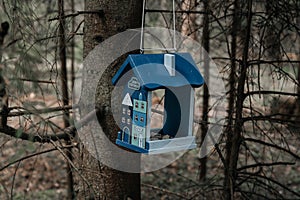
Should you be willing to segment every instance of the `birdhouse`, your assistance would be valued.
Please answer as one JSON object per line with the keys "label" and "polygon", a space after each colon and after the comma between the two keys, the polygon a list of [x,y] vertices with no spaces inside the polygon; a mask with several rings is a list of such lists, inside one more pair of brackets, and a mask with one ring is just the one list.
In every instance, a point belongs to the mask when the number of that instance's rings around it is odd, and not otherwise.
{"label": "birdhouse", "polygon": [[[194,103],[194,88],[200,87],[204,82],[203,78],[189,53],[175,53],[173,54],[137,54],[129,55],[112,80],[113,85],[123,86],[124,88],[121,102],[120,129],[116,143],[121,146],[141,153],[154,154],[196,148],[195,138],[192,133],[193,129]],[[163,127],[159,129],[155,129],[151,127],[151,112],[153,112],[152,103],[152,95],[155,90],[164,90],[164,112]]]}

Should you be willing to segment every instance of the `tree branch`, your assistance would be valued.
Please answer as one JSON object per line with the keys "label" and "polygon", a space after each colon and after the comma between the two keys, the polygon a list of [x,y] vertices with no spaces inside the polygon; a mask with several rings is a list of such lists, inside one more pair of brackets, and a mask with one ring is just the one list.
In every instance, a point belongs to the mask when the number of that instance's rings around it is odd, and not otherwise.
{"label": "tree branch", "polygon": [[252,176],[254,175],[254,176],[264,179],[273,183],[279,186],[295,195],[299,197],[300,197],[300,194],[287,187],[283,184],[273,179],[266,176],[263,176],[258,174],[254,174],[246,172],[240,172],[240,173]]}
{"label": "tree branch", "polygon": [[[63,106],[50,108],[40,109],[30,110],[14,112],[10,112],[8,115],[8,117],[14,117],[26,115],[33,114],[44,114],[54,112],[60,111],[73,109],[76,108],[76,104],[74,107],[74,105],[72,106]],[[10,108],[8,109],[10,110],[19,109],[21,108],[12,107]],[[22,107],[21,109],[23,109]]]}
{"label": "tree branch", "polygon": [[17,80],[27,82],[44,83],[47,84],[56,84],[56,82],[43,80],[37,80],[31,79],[17,78],[13,78],[9,79],[10,81],[15,80]]}
{"label": "tree branch", "polygon": [[271,117],[278,116],[286,116],[291,118],[292,117],[297,117],[297,115],[282,114],[278,113],[278,114],[269,115],[261,116],[255,116],[245,117],[241,120],[243,120],[243,122],[252,121],[271,121],[281,123],[285,122],[297,124],[298,123],[300,123],[300,121],[295,120],[291,119],[287,119],[273,118]]}
{"label": "tree branch", "polygon": [[[12,165],[25,160],[36,156],[39,155],[47,153],[58,150],[56,147],[55,148],[49,149],[39,152],[28,155],[13,161],[9,163],[1,168],[0,167],[0,171],[1,171]],[[72,147],[76,147],[73,145],[70,145],[61,147],[59,148],[63,149],[69,148]]]}
{"label": "tree branch", "polygon": [[300,95],[300,94],[287,92],[277,91],[250,91],[252,92],[247,92],[245,95],[245,97],[252,95],[254,95],[259,94],[257,95],[266,94],[283,95],[290,96],[299,97]]}
{"label": "tree branch", "polygon": [[267,146],[275,148],[283,151],[287,153],[300,160],[300,156],[291,151],[287,149],[282,147],[275,144],[269,143],[259,140],[251,138],[244,138],[244,141],[254,142],[257,143]]}
{"label": "tree branch", "polygon": [[[179,10],[175,11],[175,13],[186,14],[210,14],[210,12],[197,11],[193,10]],[[165,13],[173,13],[173,11],[171,10],[154,9],[145,9],[145,12],[149,12],[152,13],[150,12]]]}
{"label": "tree branch", "polygon": [[57,141],[62,139],[65,140],[70,140],[70,135],[76,131],[75,127],[69,127],[60,132],[57,133],[52,135],[43,135],[28,133],[25,132],[21,129],[16,129],[9,126],[5,126],[7,127],[0,127],[0,132],[1,132],[7,135],[14,137],[18,139],[26,140],[34,142],[44,143],[48,143],[52,140],[53,141]]}
{"label": "tree branch", "polygon": [[74,17],[79,16],[77,15],[88,14],[98,14],[99,16],[103,16],[104,14],[103,10],[92,10],[90,11],[78,11],[75,13],[73,13],[59,17],[52,18],[48,20],[49,22],[61,19],[61,18],[66,19],[64,18]]}
{"label": "tree branch", "polygon": [[141,185],[145,187],[146,187],[156,190],[161,191],[161,192],[174,195],[182,199],[190,199],[186,196],[184,196],[178,193],[173,192],[165,189],[163,188],[148,184],[142,183]]}
{"label": "tree branch", "polygon": [[293,162],[275,162],[271,163],[258,163],[254,164],[241,167],[237,169],[237,171],[241,171],[249,168],[253,168],[267,166],[283,165],[294,165],[297,163]]}
{"label": "tree branch", "polygon": [[248,61],[248,65],[254,65],[263,64],[267,64],[282,63],[296,63],[294,64],[300,63],[300,59],[299,61],[297,60],[250,60],[252,61]]}
{"label": "tree branch", "polygon": [[0,127],[0,132],[4,133],[5,134],[19,139],[42,143],[48,143],[52,141],[65,140],[70,140],[72,135],[76,132],[76,128],[79,128],[87,124],[93,119],[96,114],[96,109],[88,114],[77,123],[76,126],[73,125],[66,128],[64,130],[51,135],[47,135],[27,133],[22,130],[23,129],[16,129],[9,126],[4,127]]}

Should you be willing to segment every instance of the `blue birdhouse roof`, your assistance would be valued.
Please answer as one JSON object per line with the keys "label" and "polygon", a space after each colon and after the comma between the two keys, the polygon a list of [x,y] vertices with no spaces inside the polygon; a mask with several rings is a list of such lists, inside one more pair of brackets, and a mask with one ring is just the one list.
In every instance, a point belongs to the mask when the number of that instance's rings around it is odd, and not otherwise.
{"label": "blue birdhouse roof", "polygon": [[200,86],[205,82],[195,63],[189,53],[174,53],[175,59],[175,76],[171,76],[168,71],[164,65],[164,54],[133,54],[129,55],[125,61],[112,79],[113,86],[114,85],[118,84],[122,85],[126,84],[128,80],[121,78],[125,75],[129,78],[131,76],[135,76],[139,79],[141,86],[148,90],[152,90],[161,89],[168,87],[179,87],[187,85],[190,85],[195,88]]}

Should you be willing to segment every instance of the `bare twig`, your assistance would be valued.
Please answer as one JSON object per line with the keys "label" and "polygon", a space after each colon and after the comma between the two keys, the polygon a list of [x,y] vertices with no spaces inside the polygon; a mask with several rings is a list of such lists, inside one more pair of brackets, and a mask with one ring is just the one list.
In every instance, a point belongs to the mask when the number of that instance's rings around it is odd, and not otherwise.
{"label": "bare twig", "polygon": [[279,186],[295,195],[299,197],[300,197],[300,194],[287,187],[283,184],[273,179],[266,176],[261,175],[257,174],[250,173],[246,172],[240,172],[238,173],[246,174],[251,176],[255,176],[260,178],[263,179],[264,179],[273,183]]}
{"label": "bare twig", "polygon": [[264,142],[264,141],[251,138],[244,138],[244,141],[246,141],[258,143],[266,146],[273,147],[273,148],[281,150],[289,154],[298,159],[300,159],[300,156],[289,150],[283,147],[279,146],[278,145],[266,142]]}
{"label": "bare twig", "polygon": [[52,140],[56,141],[59,140],[70,140],[70,135],[76,131],[75,127],[69,127],[64,130],[64,131],[56,133],[57,134],[51,135],[38,135],[24,132],[22,129],[16,129],[9,126],[5,126],[7,127],[2,127],[0,128],[0,132],[4,133],[5,134],[19,139],[31,141],[33,142],[48,143]]}
{"label": "bare twig", "polygon": [[[75,17],[79,15],[88,14],[97,14],[101,16],[105,15],[104,14],[103,10],[93,10],[89,11],[77,11],[76,13],[72,13],[67,15],[62,16],[63,19],[71,17]],[[52,21],[58,20],[62,17],[54,17],[56,18],[52,18],[48,20],[49,22]]]}
{"label": "bare twig", "polygon": [[145,187],[146,187],[156,190],[163,192],[161,193],[165,193],[169,194],[174,195],[181,198],[182,199],[190,199],[186,196],[184,196],[178,193],[173,192],[163,188],[148,184],[142,183],[141,185]]}
{"label": "bare twig", "polygon": [[271,163],[258,163],[254,164],[241,167],[236,170],[241,171],[246,169],[260,167],[269,166],[284,165],[294,165],[297,163],[293,162],[275,162]]}
{"label": "bare twig", "polygon": [[272,117],[279,116],[284,116],[293,117],[297,117],[297,115],[283,114],[278,113],[276,114],[261,116],[256,116],[244,117],[242,118],[243,122],[252,121],[271,121],[281,123],[283,122],[296,124],[300,122],[300,121],[295,120],[291,119],[284,119],[278,118],[274,118]]}
{"label": "bare twig", "polygon": [[290,64],[294,63],[297,64],[295,63],[300,63],[300,60],[250,60],[252,61],[248,61],[248,65],[252,65],[265,64],[284,63],[292,63]]}
{"label": "bare twig", "polygon": [[[59,149],[55,148],[51,148],[53,149],[48,149],[43,151],[34,153],[23,157],[13,161],[7,164],[1,168],[0,167],[0,171],[2,171],[10,166],[25,160],[36,156],[48,153],[53,151],[57,151]],[[59,148],[63,149],[72,147],[76,147],[73,145],[70,145],[61,147]]]}
{"label": "bare twig", "polygon": [[[210,14],[210,13],[202,11],[190,10],[179,10],[175,11],[175,13],[186,14]],[[154,9],[153,9],[145,9],[145,11],[151,13],[151,12],[164,13],[173,13],[173,11],[171,10]]]}
{"label": "bare twig", "polygon": [[37,80],[31,79],[17,78],[12,78],[8,80],[11,80],[9,81],[13,80],[17,80],[27,82],[44,83],[47,84],[56,84],[56,82],[43,80]]}
{"label": "bare twig", "polygon": [[[64,106],[49,108],[42,109],[38,109],[22,111],[10,112],[8,115],[8,117],[13,117],[26,115],[33,114],[43,114],[55,112],[60,111],[68,110],[76,108],[76,104],[74,107],[74,105],[72,106]],[[11,110],[20,109],[24,109],[22,108],[20,108],[12,107],[8,109]]]}
{"label": "bare twig", "polygon": [[280,95],[284,95],[298,97],[300,96],[300,94],[287,92],[277,91],[252,91],[247,93],[246,92],[245,97],[247,96],[254,95],[269,94]]}
{"label": "bare twig", "polygon": [[11,199],[14,199],[13,196],[14,185],[17,172],[21,163],[21,161],[19,161],[17,166],[14,172],[13,177],[12,183],[11,186],[11,190],[10,195],[11,193]]}
{"label": "bare twig", "polygon": [[[87,185],[88,187],[92,189],[93,193],[96,193],[94,189],[84,176],[83,176],[81,171],[76,167],[74,163],[65,153],[61,147],[57,146],[54,141],[51,141],[52,145],[54,146],[56,150],[58,150],[67,161],[68,163],[79,175]],[[100,174],[103,176],[105,176],[105,174]],[[68,147],[67,148],[68,150]]]}
{"label": "bare twig", "polygon": [[96,109],[88,114],[77,123],[76,122],[76,127],[74,126],[70,126],[64,129],[64,130],[52,135],[43,135],[27,133],[25,132],[21,129],[16,129],[8,126],[0,128],[0,132],[4,133],[5,134],[19,139],[42,143],[48,143],[52,141],[65,140],[70,140],[72,135],[76,132],[76,128],[79,128],[89,123],[94,118],[96,111]]}

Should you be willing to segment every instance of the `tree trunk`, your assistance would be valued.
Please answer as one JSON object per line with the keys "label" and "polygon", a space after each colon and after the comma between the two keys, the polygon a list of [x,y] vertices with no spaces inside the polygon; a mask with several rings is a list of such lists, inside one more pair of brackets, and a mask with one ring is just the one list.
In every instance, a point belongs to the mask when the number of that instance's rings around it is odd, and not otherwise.
{"label": "tree trunk", "polygon": [[[72,91],[73,91],[75,79],[75,35],[74,35],[71,41],[71,87]],[[75,17],[73,18],[72,19],[72,34],[75,34],[76,29],[75,24],[76,26],[76,21]],[[74,13],[75,13],[75,3],[74,1],[76,0],[71,0],[71,12]]]}
{"label": "tree trunk", "polygon": [[[61,85],[63,106],[65,107],[65,106],[69,105],[68,85],[67,70],[66,44],[65,35],[65,30],[64,9],[64,1],[62,0],[58,0],[59,23],[59,53],[61,68]],[[68,193],[68,197],[69,199],[73,199],[75,198],[74,194],[74,190],[73,186],[74,184],[72,168],[69,162],[67,162],[67,166],[66,170],[67,176]],[[70,126],[69,119],[70,115],[68,110],[65,110],[64,113],[63,117],[64,127],[65,128]],[[72,148],[70,148],[66,150],[66,155],[71,162],[73,159],[72,152]],[[70,145],[70,141],[67,141],[67,144]]]}
{"label": "tree trunk", "polygon": [[[104,14],[87,14],[85,17],[84,40],[84,58],[97,45],[106,39],[118,33],[131,28],[138,28],[141,26],[142,4],[142,0],[117,0],[113,1],[107,0],[89,0],[85,2],[85,10],[88,11],[102,10]],[[80,151],[81,155],[79,163],[81,171],[81,175],[85,178],[79,178],[78,193],[78,199],[140,199],[140,174],[131,174],[115,170],[103,165],[101,162],[93,158],[83,147]],[[113,68],[109,69],[102,75],[97,91],[97,106],[102,107],[106,107],[110,105],[112,88],[111,78],[119,66],[117,65]],[[101,115],[101,123],[103,130],[108,137],[113,140],[117,132],[118,128],[115,123],[110,112]]]}
{"label": "tree trunk", "polygon": [[[296,121],[300,121],[300,63],[298,63],[297,78],[298,85],[297,88],[297,93],[299,96],[297,98],[296,104],[297,108],[297,112],[296,115],[297,113]],[[298,53],[298,61],[300,61],[300,40],[299,38],[297,43]],[[300,17],[297,17],[296,21],[299,26],[300,23]],[[297,128],[300,129],[300,127],[298,124]]]}
{"label": "tree trunk", "polygon": [[239,69],[240,73],[238,80],[236,100],[235,107],[236,107],[235,116],[235,120],[233,128],[233,134],[231,139],[230,154],[227,161],[227,174],[225,174],[226,183],[225,192],[226,199],[229,200],[234,199],[234,195],[236,188],[237,172],[237,168],[240,151],[240,147],[242,140],[243,118],[243,106],[245,94],[244,91],[246,81],[248,65],[248,55],[251,32],[252,16],[252,0],[248,0],[247,12],[248,12],[247,18],[247,22],[246,35],[244,43],[242,59],[242,62]]}
{"label": "tree trunk", "polygon": [[237,47],[237,32],[239,31],[240,23],[240,18],[239,14],[240,8],[240,4],[239,0],[235,0],[234,3],[234,10],[232,27],[231,32],[232,39],[231,42],[231,53],[230,57],[231,61],[231,66],[229,80],[229,86],[230,90],[229,93],[228,116],[228,120],[227,127],[225,131],[226,135],[226,159],[224,174],[225,174],[224,183],[224,195],[226,199],[230,199],[231,197],[231,181],[229,171],[229,165],[231,154],[231,150],[233,134],[233,127],[232,129],[233,124],[234,112],[235,108],[234,106],[236,94],[235,92],[236,80],[236,69]]}
{"label": "tree trunk", "polygon": [[[9,112],[8,105],[8,103],[9,95],[7,94],[6,85],[5,79],[2,74],[3,68],[2,64],[0,67],[0,111],[1,115],[0,120],[0,127],[2,128],[6,126],[7,126],[7,116]],[[3,22],[2,24],[1,22],[0,33],[0,63],[2,63],[3,46],[5,37],[8,33],[9,27],[9,23],[7,22]]]}
{"label": "tree trunk", "polygon": [[[204,140],[208,129],[208,122],[209,102],[209,90],[208,92],[209,84],[209,61],[210,61],[208,56],[210,44],[209,45],[210,37],[209,24],[210,22],[209,17],[209,13],[210,9],[209,6],[209,2],[208,0],[204,0],[203,2],[204,6],[204,12],[205,12],[203,20],[203,30],[202,43],[203,47],[207,52],[207,54],[204,54],[204,77],[206,84],[204,87],[203,98],[202,119],[203,123],[201,125],[201,142],[202,144]],[[206,156],[200,159],[200,171],[199,180],[205,180],[206,176],[207,166],[206,167],[207,162],[207,158]],[[202,146],[202,151],[199,155],[206,155],[207,150],[203,144]]]}

